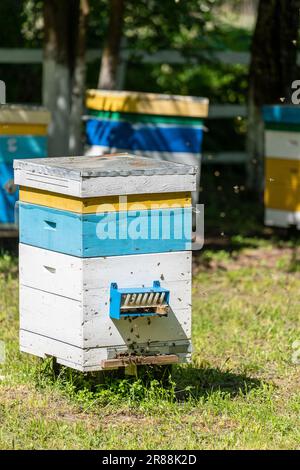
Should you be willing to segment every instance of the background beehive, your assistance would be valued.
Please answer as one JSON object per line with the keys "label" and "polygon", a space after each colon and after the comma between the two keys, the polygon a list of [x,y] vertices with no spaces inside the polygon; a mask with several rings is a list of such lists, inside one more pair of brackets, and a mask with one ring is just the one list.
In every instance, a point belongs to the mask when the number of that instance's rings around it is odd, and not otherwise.
{"label": "background beehive", "polygon": [[[198,166],[199,167],[197,188],[199,184],[203,133],[203,119],[208,113],[208,100],[204,98],[199,98],[187,96],[169,95],[164,95],[152,93],[117,91],[89,90],[87,94],[86,103],[88,114],[86,118],[87,155],[99,155],[106,153],[120,151],[132,152],[153,158]],[[198,194],[194,195],[194,203],[198,202]]]}
{"label": "background beehive", "polygon": [[[183,361],[188,360],[191,352],[191,191],[195,189],[197,170],[193,167],[156,161],[139,157],[115,155],[104,157],[70,157],[57,159],[15,161],[15,180],[20,186],[20,338],[21,350],[41,356],[50,355],[56,357],[58,362],[85,371],[101,369],[105,361],[131,354],[142,356],[157,355],[174,355]],[[113,282],[121,288],[146,288],[152,286],[154,281],[160,281],[161,287],[170,291],[170,311],[168,316],[134,317],[115,320],[110,317],[110,289]],[[120,220],[128,209],[132,220],[149,220],[155,212],[170,216],[171,224],[176,214],[185,229],[178,238],[172,228],[168,240],[163,236],[164,218],[157,217],[154,226],[159,222],[161,228],[156,232],[157,237],[137,239],[99,240],[97,235],[109,218],[115,216],[112,225],[121,228]],[[128,207],[123,207],[118,196],[129,196]]]}
{"label": "background beehive", "polygon": [[18,192],[17,188],[13,183],[13,160],[23,158],[47,157],[47,129],[50,119],[50,115],[44,108],[15,105],[8,105],[0,107],[0,229],[8,226],[14,223],[14,209],[15,203],[18,199]]}
{"label": "background beehive", "polygon": [[264,109],[265,133],[265,224],[267,225],[282,227],[287,227],[291,225],[295,225],[300,229],[300,111],[298,107],[294,106],[266,106]]}

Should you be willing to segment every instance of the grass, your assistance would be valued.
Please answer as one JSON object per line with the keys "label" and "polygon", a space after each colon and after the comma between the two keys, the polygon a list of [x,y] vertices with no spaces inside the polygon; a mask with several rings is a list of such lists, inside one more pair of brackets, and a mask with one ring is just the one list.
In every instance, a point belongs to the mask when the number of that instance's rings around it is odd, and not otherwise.
{"label": "grass", "polygon": [[262,205],[252,201],[243,189],[244,176],[234,170],[204,166],[202,179],[205,183],[201,198],[205,203],[205,215],[206,245],[201,252],[195,254],[193,264],[193,356],[191,364],[176,366],[162,374],[151,368],[141,369],[138,378],[110,374],[100,383],[97,376],[84,375],[62,367],[58,376],[51,360],[42,361],[18,351],[18,282],[17,259],[12,244],[0,258],[0,339],[5,344],[6,360],[0,369],[0,449],[300,449],[300,406],[299,367],[292,358],[300,360],[300,352],[296,342],[300,340],[300,245],[298,236],[264,229],[262,225]]}
{"label": "grass", "polygon": [[193,318],[193,339],[194,351],[192,364],[176,366],[161,379],[155,369],[145,369],[136,377],[108,376],[99,384],[96,376],[88,376],[63,368],[57,377],[51,360],[41,361],[18,351],[18,282],[16,257],[7,254],[0,257],[0,339],[5,343],[6,360],[0,372],[0,443],[1,449],[210,449],[298,449],[300,440],[300,411],[299,366],[292,363],[293,342],[300,339],[299,323],[300,281],[297,254],[297,243],[272,241],[260,238],[244,238],[240,236],[230,239],[230,249],[205,249],[194,261]]}

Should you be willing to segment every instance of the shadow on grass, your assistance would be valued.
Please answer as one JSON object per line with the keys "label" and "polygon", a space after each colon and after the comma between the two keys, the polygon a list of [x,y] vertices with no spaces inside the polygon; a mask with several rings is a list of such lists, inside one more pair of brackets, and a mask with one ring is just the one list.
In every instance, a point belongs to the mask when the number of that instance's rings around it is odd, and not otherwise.
{"label": "shadow on grass", "polygon": [[100,393],[105,397],[105,404],[115,397],[125,401],[133,397],[136,403],[155,397],[157,400],[166,399],[174,403],[178,402],[182,403],[201,399],[208,400],[211,395],[218,391],[230,398],[240,395],[245,395],[254,389],[259,389],[263,383],[258,379],[250,377],[244,374],[237,374],[232,372],[210,367],[197,367],[193,365],[165,366],[139,366],[137,376],[126,376],[124,369],[86,374],[64,367],[57,365],[52,360],[47,360],[39,371],[39,378],[36,384],[40,386],[44,383],[53,385],[59,380],[62,390],[68,390],[72,383],[72,395],[75,399],[87,390],[92,400]]}
{"label": "shadow on grass", "polygon": [[172,378],[176,384],[177,393],[176,391],[177,399],[184,400],[191,396],[197,399],[201,397],[208,398],[210,394],[219,391],[225,393],[231,397],[239,395],[246,395],[250,390],[259,388],[262,386],[262,382],[258,379],[250,377],[244,374],[238,374],[228,371],[224,371],[218,368],[206,367],[200,367],[198,368],[192,365],[190,365],[183,367],[177,367],[173,369]]}

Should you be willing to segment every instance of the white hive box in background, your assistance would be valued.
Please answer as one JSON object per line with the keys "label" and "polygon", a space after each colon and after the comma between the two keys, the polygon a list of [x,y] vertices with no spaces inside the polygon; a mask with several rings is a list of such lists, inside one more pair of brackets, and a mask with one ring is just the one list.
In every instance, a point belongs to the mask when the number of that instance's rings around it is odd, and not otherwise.
{"label": "white hive box in background", "polygon": [[140,364],[185,362],[189,360],[191,351],[191,191],[195,188],[196,168],[184,165],[162,162],[126,155],[112,155],[104,157],[72,157],[15,162],[15,181],[20,188],[20,350],[42,357],[53,356],[60,363],[82,371],[93,371],[121,366],[133,361]]}

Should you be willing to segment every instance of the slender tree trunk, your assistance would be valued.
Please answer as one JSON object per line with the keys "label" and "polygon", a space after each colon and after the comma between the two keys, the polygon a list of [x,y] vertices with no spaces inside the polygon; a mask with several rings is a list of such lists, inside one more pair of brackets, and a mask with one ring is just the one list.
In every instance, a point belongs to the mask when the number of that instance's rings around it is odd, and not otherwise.
{"label": "slender tree trunk", "polygon": [[264,104],[279,104],[288,103],[292,92],[291,85],[297,74],[297,43],[299,27],[299,16],[300,0],[260,0],[256,25],[251,48],[251,60],[249,76],[249,99],[247,145],[248,159],[248,187],[260,193],[263,188],[263,160],[264,146],[263,125],[261,109]]}
{"label": "slender tree trunk", "polygon": [[68,21],[68,4],[69,0],[44,0],[44,7],[45,39],[44,51],[43,74],[43,104],[50,110],[52,117],[50,128],[49,143],[49,156],[68,155],[68,149],[69,120],[70,108],[70,63],[68,38],[69,34]]}
{"label": "slender tree trunk", "polygon": [[117,74],[120,57],[120,50],[122,35],[125,0],[110,0],[109,4],[110,6],[109,20],[107,40],[103,50],[102,57],[101,66],[98,83],[98,88],[115,90],[117,86]]}
{"label": "slender tree trunk", "polygon": [[44,0],[44,12],[45,36],[43,70],[43,103],[50,110],[52,117],[49,134],[49,156],[59,156],[77,153],[81,153],[81,127],[82,105],[85,76],[85,28],[88,9],[87,0]]}
{"label": "slender tree trunk", "polygon": [[75,62],[72,77],[71,104],[69,136],[69,155],[80,155],[83,153],[82,132],[82,118],[84,106],[84,95],[85,87],[86,65],[85,59],[86,45],[86,24],[89,11],[88,0],[80,0],[80,7],[78,11],[75,26],[73,30],[75,32],[74,45]]}

